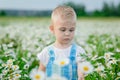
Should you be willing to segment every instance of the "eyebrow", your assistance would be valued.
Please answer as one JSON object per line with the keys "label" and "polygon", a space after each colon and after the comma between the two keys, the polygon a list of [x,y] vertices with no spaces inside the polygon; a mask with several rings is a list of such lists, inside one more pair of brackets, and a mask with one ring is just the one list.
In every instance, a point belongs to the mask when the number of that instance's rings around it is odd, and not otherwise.
{"label": "eyebrow", "polygon": [[[70,29],[75,29],[75,27],[71,27]],[[65,27],[60,27],[60,29],[63,28],[67,28]]]}

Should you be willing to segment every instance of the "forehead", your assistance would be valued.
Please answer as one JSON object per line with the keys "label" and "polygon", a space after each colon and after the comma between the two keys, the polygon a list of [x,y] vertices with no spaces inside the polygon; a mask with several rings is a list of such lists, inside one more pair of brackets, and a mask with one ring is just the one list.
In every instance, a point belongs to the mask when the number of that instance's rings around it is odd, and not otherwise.
{"label": "forehead", "polygon": [[60,19],[56,21],[55,26],[64,27],[75,27],[76,26],[76,22],[73,20],[61,19],[63,20]]}

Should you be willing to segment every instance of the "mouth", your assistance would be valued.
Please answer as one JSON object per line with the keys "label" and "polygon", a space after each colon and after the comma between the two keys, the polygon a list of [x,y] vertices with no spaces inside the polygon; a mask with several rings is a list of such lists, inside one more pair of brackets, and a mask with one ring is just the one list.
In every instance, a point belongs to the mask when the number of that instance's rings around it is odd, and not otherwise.
{"label": "mouth", "polygon": [[71,39],[68,38],[63,39],[67,41]]}

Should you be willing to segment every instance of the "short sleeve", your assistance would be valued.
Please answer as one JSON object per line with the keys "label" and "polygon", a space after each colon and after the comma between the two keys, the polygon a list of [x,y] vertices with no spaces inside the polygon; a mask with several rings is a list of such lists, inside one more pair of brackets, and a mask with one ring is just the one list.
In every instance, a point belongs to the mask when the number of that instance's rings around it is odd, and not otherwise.
{"label": "short sleeve", "polygon": [[81,55],[81,54],[85,54],[86,53],[84,49],[82,47],[78,46],[77,47],[77,51],[76,58],[77,62],[79,62],[84,61],[84,60]]}
{"label": "short sleeve", "polygon": [[42,63],[45,67],[47,64],[49,59],[47,58],[49,58],[48,53],[48,52],[47,48],[45,48],[39,53],[38,53],[37,57],[40,61],[40,63]]}

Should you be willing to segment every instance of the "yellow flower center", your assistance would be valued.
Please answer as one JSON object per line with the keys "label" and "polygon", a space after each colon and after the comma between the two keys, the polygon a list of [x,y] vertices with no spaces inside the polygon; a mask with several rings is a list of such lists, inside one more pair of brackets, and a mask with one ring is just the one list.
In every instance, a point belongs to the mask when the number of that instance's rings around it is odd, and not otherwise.
{"label": "yellow flower center", "polygon": [[65,63],[65,61],[61,61],[61,63],[59,64],[64,65]]}
{"label": "yellow flower center", "polygon": [[111,57],[109,56],[111,55],[107,54],[105,55],[107,59]]}
{"label": "yellow flower center", "polygon": [[38,80],[42,77],[38,74],[36,74],[35,77],[36,80]]}
{"label": "yellow flower center", "polygon": [[89,70],[88,66],[84,66],[83,70],[84,68],[84,71],[88,71]]}
{"label": "yellow flower center", "polygon": [[19,76],[19,74],[16,74],[16,76]]}

